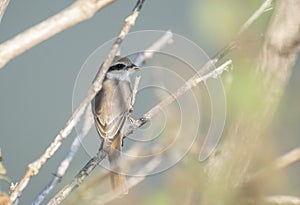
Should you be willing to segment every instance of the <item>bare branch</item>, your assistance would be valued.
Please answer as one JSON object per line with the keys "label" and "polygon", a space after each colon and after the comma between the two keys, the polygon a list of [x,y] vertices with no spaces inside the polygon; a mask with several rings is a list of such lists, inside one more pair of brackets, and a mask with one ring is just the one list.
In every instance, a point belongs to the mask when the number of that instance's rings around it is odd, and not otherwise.
{"label": "bare branch", "polygon": [[76,175],[74,180],[70,184],[66,186],[55,196],[54,196],[48,204],[49,205],[55,205],[59,204],[75,189],[80,185],[83,181],[94,169],[107,155],[107,151],[106,153],[100,146],[100,149],[96,156],[91,159],[77,175]]}
{"label": "bare branch", "polygon": [[0,0],[0,23],[1,23],[3,16],[10,1],[11,0]]}
{"label": "bare branch", "polygon": [[167,31],[163,36],[146,50],[145,51],[145,52],[139,54],[136,59],[135,62],[135,64],[139,66],[140,65],[146,60],[152,58],[155,52],[156,52],[166,45],[172,43],[173,40],[172,39],[173,35],[171,31]]}
{"label": "bare branch", "polygon": [[285,154],[279,158],[275,161],[274,166],[277,169],[282,169],[286,167],[299,161],[300,161],[300,147],[299,147]]}
{"label": "bare branch", "polygon": [[273,1],[274,0],[266,0],[260,7],[260,8],[255,11],[251,16],[244,24],[240,29],[237,34],[239,36],[253,24],[255,20],[256,20],[266,11],[270,8]]}
{"label": "bare branch", "polygon": [[231,41],[221,50],[217,53],[213,59],[218,59],[222,58],[230,52],[238,47],[239,44],[241,43],[239,38],[243,35],[246,30],[265,12],[270,9],[272,2],[273,4],[273,0],[265,0],[265,2],[255,11],[241,27],[238,32],[235,38]]}
{"label": "bare branch", "polygon": [[233,61],[229,60],[221,66],[209,73],[203,76],[199,73],[202,73],[202,69],[204,70],[209,67],[214,66],[215,62],[214,61],[210,61],[191,78],[185,83],[185,85],[180,88],[176,91],[170,96],[158,104],[145,114],[144,114],[142,118],[139,119],[138,124],[140,126],[146,122],[161,109],[170,104],[175,100],[186,92],[193,87],[194,87],[199,83],[204,81],[210,78],[220,75],[224,70],[228,69],[228,67],[232,62]]}
{"label": "bare branch", "polygon": [[57,14],[29,29],[9,40],[5,42],[0,45],[0,69],[6,65],[9,61],[33,47],[55,35],[77,24],[92,17],[95,13],[115,1],[116,0],[77,0],[77,1],[64,10]]}
{"label": "bare branch", "polygon": [[131,104],[132,108],[135,103],[136,97],[136,96],[138,89],[138,87],[140,80],[141,77],[139,76],[135,78],[135,82],[134,83],[132,97]]}
{"label": "bare branch", "polygon": [[79,121],[86,107],[99,91],[102,87],[102,82],[108,69],[114,58],[123,40],[131,28],[134,24],[138,16],[141,7],[144,1],[142,0],[138,0],[137,4],[132,14],[125,19],[124,25],[110,51],[106,59],[100,68],[95,80],[89,90],[87,95],[76,110],[74,112],[64,127],[55,138],[54,140],[39,159],[29,165],[26,172],[24,176],[12,192],[10,196],[11,201],[13,202],[20,196],[22,192],[25,188],[32,177],[38,173],[40,169],[47,161],[55,153],[62,143],[63,140],[70,134],[72,130]]}
{"label": "bare branch", "polygon": [[300,199],[299,197],[291,196],[278,195],[276,196],[269,196],[264,198],[265,201],[272,204],[281,205],[287,205],[285,204],[294,205],[300,205]]}
{"label": "bare branch", "polygon": [[218,76],[223,72],[228,69],[232,62],[231,60],[226,61],[225,63],[216,69],[205,75],[202,74],[203,70],[208,70],[210,67],[215,65],[216,61],[217,60],[210,60],[192,77],[181,87],[171,95],[159,103],[141,117],[140,119],[136,120],[135,124],[125,135],[127,136],[150,120],[160,109],[162,109],[173,102],[178,98],[189,90],[193,87],[194,87],[201,82],[205,81],[210,78],[214,78]]}
{"label": "bare branch", "polygon": [[69,151],[66,155],[64,159],[60,164],[54,176],[47,186],[44,189],[36,198],[32,204],[37,205],[41,203],[50,192],[60,181],[62,177],[63,177],[79,148],[83,139],[87,134],[91,128],[93,124],[93,118],[91,110],[91,105],[89,105],[86,111],[84,120],[85,120],[83,125],[79,133],[74,140],[71,146]]}
{"label": "bare branch", "polygon": [[245,181],[245,183],[248,183],[262,178],[269,175],[271,171],[276,170],[274,171],[279,170],[285,168],[299,161],[300,161],[300,147],[297,148],[292,150],[275,160],[269,167],[265,167],[260,170],[254,174],[249,176]]}

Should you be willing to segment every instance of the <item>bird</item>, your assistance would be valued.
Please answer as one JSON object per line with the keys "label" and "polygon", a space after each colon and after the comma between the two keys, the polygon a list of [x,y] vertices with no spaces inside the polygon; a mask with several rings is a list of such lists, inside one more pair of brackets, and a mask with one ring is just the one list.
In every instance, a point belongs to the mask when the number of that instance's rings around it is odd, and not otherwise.
{"label": "bird", "polygon": [[123,143],[124,133],[131,117],[133,96],[132,85],[130,77],[133,73],[140,69],[134,64],[133,64],[129,58],[125,57],[116,56],[113,61],[107,72],[102,84],[102,88],[95,96],[91,103],[96,129],[98,134],[102,140],[102,146],[104,146],[105,141],[110,141],[111,145],[108,154],[108,159],[111,169],[110,174],[111,184],[114,191],[124,194],[128,194],[128,189],[125,175],[121,173],[120,166],[121,150]]}

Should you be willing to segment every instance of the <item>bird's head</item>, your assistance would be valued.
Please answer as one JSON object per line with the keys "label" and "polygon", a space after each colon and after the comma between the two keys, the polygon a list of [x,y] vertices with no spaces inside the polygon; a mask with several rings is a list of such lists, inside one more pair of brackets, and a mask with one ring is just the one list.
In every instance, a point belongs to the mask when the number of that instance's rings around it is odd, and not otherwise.
{"label": "bird's head", "polygon": [[126,57],[122,57],[116,56],[113,61],[112,65],[109,68],[107,72],[107,78],[111,79],[112,78],[116,78],[121,80],[125,80],[129,79],[129,75],[133,73],[135,71],[139,70],[139,69],[136,65],[132,63],[130,59]]}

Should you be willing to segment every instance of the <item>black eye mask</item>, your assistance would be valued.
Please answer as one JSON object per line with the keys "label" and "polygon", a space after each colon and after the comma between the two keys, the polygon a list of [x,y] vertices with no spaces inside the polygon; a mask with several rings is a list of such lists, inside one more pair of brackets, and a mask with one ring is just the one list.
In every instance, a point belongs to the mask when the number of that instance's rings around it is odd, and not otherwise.
{"label": "black eye mask", "polygon": [[127,66],[123,64],[117,64],[115,65],[110,67],[109,70],[110,71],[115,71],[122,70]]}

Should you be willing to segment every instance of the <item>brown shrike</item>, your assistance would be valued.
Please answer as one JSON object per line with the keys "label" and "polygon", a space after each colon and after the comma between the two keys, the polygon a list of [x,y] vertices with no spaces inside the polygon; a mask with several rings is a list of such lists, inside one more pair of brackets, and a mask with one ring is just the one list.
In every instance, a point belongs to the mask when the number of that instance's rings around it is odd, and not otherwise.
{"label": "brown shrike", "polygon": [[98,134],[102,140],[102,147],[105,143],[105,141],[112,141],[108,155],[108,159],[112,170],[110,174],[111,178],[111,183],[114,190],[117,190],[124,194],[128,193],[128,190],[126,180],[126,176],[121,173],[119,162],[120,162],[122,142],[123,140],[125,130],[129,122],[132,109],[132,88],[130,76],[134,71],[139,69],[127,58],[116,57],[108,70],[104,79],[101,90],[100,90],[92,101],[92,110]]}

